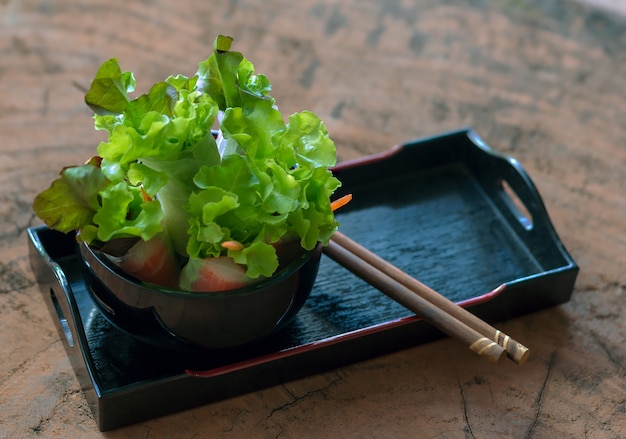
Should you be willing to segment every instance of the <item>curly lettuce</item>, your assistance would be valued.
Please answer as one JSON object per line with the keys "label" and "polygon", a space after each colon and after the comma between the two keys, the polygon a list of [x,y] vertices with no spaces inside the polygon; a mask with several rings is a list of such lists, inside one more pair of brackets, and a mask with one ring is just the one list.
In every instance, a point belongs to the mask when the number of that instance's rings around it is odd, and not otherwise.
{"label": "curly lettuce", "polygon": [[[330,205],[330,196],[341,185],[329,169],[336,163],[336,149],[322,121],[310,111],[297,112],[285,119],[270,94],[271,84],[266,76],[255,73],[253,64],[240,53],[231,50],[232,38],[220,35],[215,41],[212,54],[198,65],[198,72],[192,77],[176,75],[154,84],[146,94],[131,99],[136,83],[132,73],[122,71],[116,59],[110,59],[101,65],[85,97],[86,104],[94,111],[94,127],[109,134],[97,147],[97,156],[83,165],[65,168],[51,186],[35,197],[33,210],[49,227],[63,232],[78,231],[78,239],[97,246],[119,239],[136,238],[146,241],[158,235],[166,238],[181,258],[202,259],[227,255],[246,268],[246,274],[252,278],[272,276],[278,266],[276,242],[298,238],[303,249],[310,250],[319,242],[326,243],[338,226]],[[241,246],[225,248],[222,243],[236,240]]]}

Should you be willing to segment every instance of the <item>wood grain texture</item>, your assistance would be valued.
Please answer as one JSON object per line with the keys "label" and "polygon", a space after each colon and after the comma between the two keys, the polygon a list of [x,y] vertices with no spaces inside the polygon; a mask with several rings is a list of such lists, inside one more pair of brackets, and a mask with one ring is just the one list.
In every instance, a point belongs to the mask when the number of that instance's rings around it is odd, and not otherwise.
{"label": "wood grain texture", "polygon": [[[162,0],[125,1],[0,0],[0,359],[0,437],[92,438],[159,437],[321,438],[325,437],[476,438],[626,437],[626,147],[626,19],[567,1],[515,0],[425,1],[251,0],[170,2]],[[37,223],[31,212],[31,200],[67,164],[81,163],[103,137],[92,129],[91,115],[83,103],[83,92],[102,60],[116,56],[125,70],[135,71],[139,91],[172,73],[193,74],[219,32],[235,36],[235,48],[245,53],[274,83],[273,95],[285,114],[309,108],[324,118],[342,160],[379,152],[405,140],[470,125],[496,150],[517,157],[536,182],[562,240],[582,268],[573,298],[568,304],[500,324],[500,328],[534,350],[531,359],[521,368],[511,363],[493,366],[463,351],[454,340],[445,340],[105,434],[98,432],[28,266],[26,228]]]}

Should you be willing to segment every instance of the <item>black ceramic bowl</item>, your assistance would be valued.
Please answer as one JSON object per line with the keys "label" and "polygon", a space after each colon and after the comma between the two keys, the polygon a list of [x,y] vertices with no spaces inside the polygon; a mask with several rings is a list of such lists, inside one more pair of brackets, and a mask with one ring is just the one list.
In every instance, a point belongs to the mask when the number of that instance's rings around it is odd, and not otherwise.
{"label": "black ceramic bowl", "polygon": [[115,326],[132,336],[147,343],[161,347],[189,349],[219,349],[235,347],[260,340],[280,330],[296,315],[310,294],[319,266],[322,248],[321,244],[311,251],[301,253],[277,272],[273,277],[243,288],[223,292],[195,293],[166,289],[140,281],[124,273],[103,254],[81,243],[79,247],[84,267],[85,277],[88,289],[102,314]]}

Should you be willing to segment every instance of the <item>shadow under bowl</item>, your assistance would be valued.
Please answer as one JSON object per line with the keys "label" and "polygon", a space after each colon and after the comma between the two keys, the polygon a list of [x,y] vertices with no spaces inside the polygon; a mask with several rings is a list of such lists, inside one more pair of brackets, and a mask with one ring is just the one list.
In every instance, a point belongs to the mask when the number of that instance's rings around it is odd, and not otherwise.
{"label": "shadow under bowl", "polygon": [[155,346],[183,350],[232,348],[261,340],[277,332],[293,319],[306,301],[312,289],[318,271],[322,249],[321,243],[312,250],[300,254],[272,277],[242,288],[222,292],[194,293],[164,288],[138,280],[124,273],[103,254],[81,242],[79,248],[88,290],[101,313],[115,326],[136,339]]}

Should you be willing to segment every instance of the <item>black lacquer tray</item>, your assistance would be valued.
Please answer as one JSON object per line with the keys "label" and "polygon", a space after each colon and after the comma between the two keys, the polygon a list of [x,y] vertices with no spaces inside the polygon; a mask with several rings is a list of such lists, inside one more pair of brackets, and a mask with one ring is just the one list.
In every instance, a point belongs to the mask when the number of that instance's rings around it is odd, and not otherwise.
{"label": "black lacquer tray", "polygon": [[[539,196],[528,175],[515,160],[492,152],[472,130],[466,129],[396,146],[386,153],[340,164],[334,171],[344,185],[336,196],[352,192],[354,200],[338,213],[342,232],[489,322],[495,322],[566,302],[571,296],[578,269],[555,232]],[[325,256],[311,296],[294,321],[284,331],[261,343],[237,349],[214,351],[174,352],[141,343],[115,328],[100,314],[87,291],[78,260],[74,238],[42,227],[28,229],[32,266],[74,368],[101,431],[231,397],[439,338],[442,334]],[[507,285],[502,293],[489,293],[502,284]]]}

